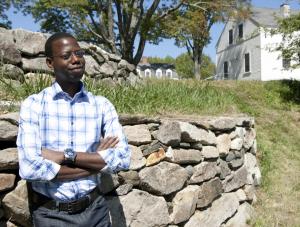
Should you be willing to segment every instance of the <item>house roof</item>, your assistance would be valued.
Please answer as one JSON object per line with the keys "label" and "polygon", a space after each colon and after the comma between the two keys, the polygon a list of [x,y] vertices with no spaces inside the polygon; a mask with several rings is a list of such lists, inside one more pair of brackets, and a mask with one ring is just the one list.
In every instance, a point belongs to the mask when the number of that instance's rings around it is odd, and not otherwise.
{"label": "house roof", "polygon": [[146,64],[138,64],[138,66],[141,70],[145,71],[143,70],[149,69],[156,70],[158,69],[165,70],[169,69],[174,70],[175,68],[176,67],[172,64],[159,63],[155,63],[149,64],[150,63]]}
{"label": "house roof", "polygon": [[[263,26],[275,28],[277,25],[277,18],[283,18],[283,16],[280,10],[280,8],[275,9],[269,8],[262,8],[255,7],[251,8],[251,13],[252,11],[250,18],[251,19],[255,22],[256,22],[258,26]],[[290,9],[290,14],[292,15],[300,12],[299,10],[296,10]]]}

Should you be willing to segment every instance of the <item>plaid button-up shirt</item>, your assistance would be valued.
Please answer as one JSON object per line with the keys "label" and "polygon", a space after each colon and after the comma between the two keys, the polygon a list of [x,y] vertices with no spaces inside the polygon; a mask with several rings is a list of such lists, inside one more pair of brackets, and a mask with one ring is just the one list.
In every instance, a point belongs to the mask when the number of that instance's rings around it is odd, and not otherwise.
{"label": "plaid button-up shirt", "polygon": [[63,91],[56,81],[52,86],[45,89],[38,94],[30,95],[22,104],[20,113],[19,130],[17,141],[19,160],[19,173],[22,178],[31,181],[34,190],[49,197],[59,201],[69,201],[77,199],[85,195],[95,188],[100,183],[99,174],[86,177],[75,180],[63,181],[54,180],[60,168],[60,165],[52,161],[45,159],[41,156],[41,149],[45,148],[64,152],[65,148],[71,148],[78,152],[95,152],[101,141],[101,137],[116,136],[119,138],[119,143],[115,148],[111,148],[101,151],[101,156],[107,164],[105,168],[111,171],[115,171],[129,168],[130,160],[130,151],[116,112],[114,107],[106,98],[99,96],[95,96],[85,90],[83,84],[80,91],[73,98]]}

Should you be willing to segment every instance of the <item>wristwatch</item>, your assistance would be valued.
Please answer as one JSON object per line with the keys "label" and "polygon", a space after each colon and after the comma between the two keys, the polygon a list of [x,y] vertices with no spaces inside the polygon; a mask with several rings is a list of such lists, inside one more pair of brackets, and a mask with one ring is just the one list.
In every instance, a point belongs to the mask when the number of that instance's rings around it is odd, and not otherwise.
{"label": "wristwatch", "polygon": [[75,161],[77,154],[72,148],[68,148],[64,150],[64,161],[69,164],[73,164]]}

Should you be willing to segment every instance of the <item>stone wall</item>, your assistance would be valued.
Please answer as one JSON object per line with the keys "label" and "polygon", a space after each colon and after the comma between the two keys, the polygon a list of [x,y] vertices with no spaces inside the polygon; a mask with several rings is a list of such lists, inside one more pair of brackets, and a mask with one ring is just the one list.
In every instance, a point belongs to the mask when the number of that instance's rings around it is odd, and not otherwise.
{"label": "stone wall", "polygon": [[[22,29],[8,30],[0,27],[0,70],[6,78],[17,80],[21,82],[25,79],[39,76],[43,73],[50,74],[52,73],[46,64],[44,52],[44,45],[46,40],[49,35],[41,33],[27,31]],[[86,63],[86,69],[85,74],[89,77],[94,78],[115,84],[129,84],[134,85],[139,79],[134,65],[130,64],[119,56],[109,53],[97,46],[83,42],[79,42],[81,47],[86,50],[87,54],[85,57]]]}
{"label": "stone wall", "polygon": [[[261,177],[256,158],[256,135],[254,127],[254,119],[249,117],[213,117],[192,119],[188,118],[176,119],[153,118],[142,116],[121,115],[120,119],[132,150],[132,157],[129,171],[123,171],[116,174],[101,174],[102,182],[100,189],[105,194],[110,207],[113,226],[122,227],[128,226],[137,227],[179,226],[190,227],[202,226],[207,227],[219,226],[234,227],[247,226],[247,221],[253,213],[252,203],[256,201],[255,187],[259,185]],[[27,196],[26,183],[18,177],[18,161],[15,143],[17,132],[18,112],[0,116],[0,188],[1,198],[0,219],[3,226],[30,226]]]}

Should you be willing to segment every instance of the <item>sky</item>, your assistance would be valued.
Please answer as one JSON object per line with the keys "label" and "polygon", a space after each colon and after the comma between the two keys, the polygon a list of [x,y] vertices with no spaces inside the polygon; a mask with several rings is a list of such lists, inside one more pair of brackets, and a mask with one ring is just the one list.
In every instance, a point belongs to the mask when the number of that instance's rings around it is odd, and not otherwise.
{"label": "sky", "polygon": [[[152,45],[147,42],[144,52],[144,56],[160,57],[162,58],[168,56],[174,57],[175,58],[179,55],[186,52],[186,48],[180,48],[176,47],[173,40],[165,40],[157,45]],[[11,8],[7,13],[8,17],[12,22],[12,27],[13,29],[17,28],[21,28],[32,31],[39,31],[40,27],[38,23],[35,23],[33,18],[29,15],[25,16],[19,12],[14,12],[14,9]],[[211,57],[211,58],[215,63],[216,53],[215,46],[222,31],[224,27],[224,23],[218,23],[213,25],[211,29],[211,43],[204,49],[204,53]],[[292,9],[300,9],[300,2],[297,0],[283,1],[285,0],[252,0],[252,5],[256,7],[279,8],[281,4],[285,2],[289,3]]]}

